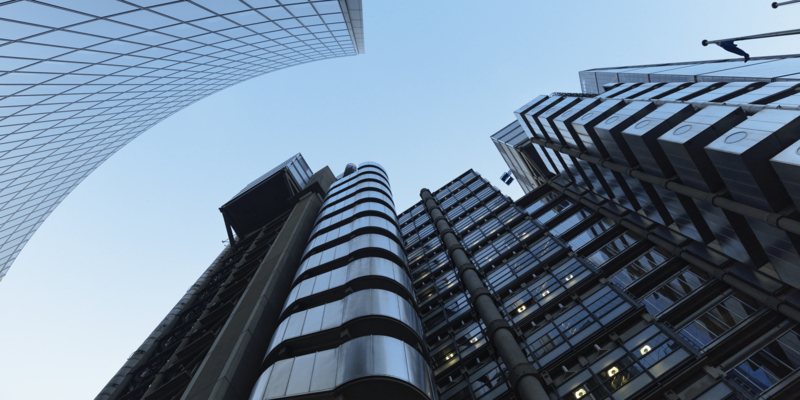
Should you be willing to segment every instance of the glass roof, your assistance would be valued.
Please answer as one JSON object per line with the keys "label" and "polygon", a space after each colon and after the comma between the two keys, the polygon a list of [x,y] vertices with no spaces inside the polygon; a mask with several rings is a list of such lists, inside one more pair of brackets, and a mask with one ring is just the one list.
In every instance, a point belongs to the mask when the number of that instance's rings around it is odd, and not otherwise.
{"label": "glass roof", "polygon": [[130,0],[24,0],[0,5],[0,280],[30,237],[69,192],[108,157],[153,125],[198,100],[250,78],[303,63],[364,53],[360,0]]}

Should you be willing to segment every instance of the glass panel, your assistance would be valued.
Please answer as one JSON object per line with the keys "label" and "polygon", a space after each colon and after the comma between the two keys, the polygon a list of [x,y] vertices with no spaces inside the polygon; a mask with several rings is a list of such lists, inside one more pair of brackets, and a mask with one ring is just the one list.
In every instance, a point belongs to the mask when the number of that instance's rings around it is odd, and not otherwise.
{"label": "glass panel", "polygon": [[702,315],[682,329],[681,332],[695,347],[702,348],[737,325],[749,316],[755,313],[760,307],[756,302],[749,297],[741,293],[737,293],[726,298]]}
{"label": "glass panel", "polygon": [[626,288],[652,270],[664,263],[669,258],[667,250],[659,248],[655,248],[613,275],[610,279],[612,282],[624,288]]}

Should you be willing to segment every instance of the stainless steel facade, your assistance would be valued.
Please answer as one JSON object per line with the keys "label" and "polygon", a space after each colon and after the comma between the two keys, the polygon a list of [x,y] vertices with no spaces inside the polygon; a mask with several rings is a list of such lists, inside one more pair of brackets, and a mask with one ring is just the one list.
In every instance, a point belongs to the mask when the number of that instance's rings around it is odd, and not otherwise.
{"label": "stainless steel facade", "polygon": [[286,398],[372,398],[376,396],[389,399],[437,399],[428,359],[428,351],[424,338],[425,334],[417,309],[387,174],[381,165],[365,162],[354,172],[341,178],[332,185],[325,198],[294,278],[292,291],[286,300],[280,323],[272,337],[263,365],[264,369],[250,396],[251,400]]}
{"label": "stainless steel facade", "polygon": [[[796,84],[789,75],[726,82],[719,72],[713,79],[701,77],[713,66],[672,66],[674,71],[694,71],[694,80],[669,82],[655,79],[659,67],[639,67],[591,94],[539,96],[516,112],[516,125],[528,135],[511,146],[524,167],[542,183],[516,202],[536,228],[529,243],[502,252],[494,242],[508,243],[503,233],[472,252],[477,264],[487,251],[485,279],[491,286],[496,264],[511,264],[528,278],[502,278],[496,301],[506,306],[507,320],[519,330],[520,346],[528,346],[530,358],[557,399],[591,398],[746,399],[794,398],[800,386],[800,258],[800,216],[797,199],[800,138]],[[561,251],[550,259],[519,268],[518,254],[536,247],[536,240],[552,240]],[[793,58],[759,60],[763,70],[771,62],[777,75],[796,64]],[[746,76],[733,63],[725,76]],[[465,248],[469,245],[475,231],[462,234]],[[635,72],[651,74],[643,81]]]}
{"label": "stainless steel facade", "polygon": [[612,68],[599,68],[578,72],[583,93],[599,94],[605,91],[604,85],[611,83],[660,83],[667,82],[678,85],[688,82],[772,82],[782,81],[800,83],[800,55],[787,55],[785,56],[761,57],[752,58],[750,62],[744,64],[741,59],[733,60],[719,60],[622,67]]}
{"label": "stainless steel facade", "polygon": [[126,144],[163,119],[204,97],[254,77],[303,63],[364,53],[361,0],[114,0],[12,0],[0,4],[0,280],[4,276],[22,248],[55,207],[93,170]]}

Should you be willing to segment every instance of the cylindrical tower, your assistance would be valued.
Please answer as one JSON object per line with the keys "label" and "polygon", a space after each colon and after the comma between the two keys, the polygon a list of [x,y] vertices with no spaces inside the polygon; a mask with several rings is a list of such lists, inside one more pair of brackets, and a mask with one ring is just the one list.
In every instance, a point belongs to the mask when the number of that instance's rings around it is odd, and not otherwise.
{"label": "cylindrical tower", "polygon": [[367,162],[334,183],[328,191],[292,284],[292,289],[281,312],[280,323],[272,338],[262,366],[264,371],[252,391],[251,400],[316,397],[371,398],[378,390],[384,399],[436,399],[422,325],[419,317],[387,174],[380,164]]}

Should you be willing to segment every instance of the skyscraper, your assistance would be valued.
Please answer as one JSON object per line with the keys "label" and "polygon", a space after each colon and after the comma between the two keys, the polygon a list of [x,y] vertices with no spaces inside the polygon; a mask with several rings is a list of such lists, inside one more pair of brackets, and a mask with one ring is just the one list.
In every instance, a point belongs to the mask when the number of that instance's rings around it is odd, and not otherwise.
{"label": "skyscraper", "polygon": [[[492,137],[514,175],[528,177],[525,196],[517,202],[554,237],[561,238],[570,256],[589,263],[606,287],[622,292],[641,317],[659,327],[661,339],[621,334],[625,325],[599,329],[625,350],[613,350],[596,343],[594,360],[588,347],[574,364],[549,365],[545,372],[561,396],[627,397],[656,383],[665,398],[792,398],[798,385],[800,342],[797,325],[800,320],[798,247],[800,230],[797,191],[800,144],[797,57],[760,58],[753,66],[725,61],[591,70],[579,73],[584,93],[540,96],[516,111],[517,120]],[[555,317],[553,331],[533,327],[534,350],[544,357],[574,343],[588,324]],[[624,369],[615,362],[638,372],[614,379]],[[583,301],[587,293],[578,288],[571,299]],[[516,311],[524,315],[530,307],[524,299]],[[657,354],[652,343],[671,343]],[[617,356],[600,357],[609,350]]]}
{"label": "skyscraper", "polygon": [[514,202],[472,169],[435,190],[421,189],[420,202],[397,215],[386,169],[373,162],[350,166],[337,178],[327,167],[313,173],[299,154],[253,182],[221,208],[231,244],[100,394],[97,399],[551,399],[677,399],[688,400],[793,398],[800,385],[800,295],[796,281],[797,189],[800,130],[794,82],[606,83],[604,92],[540,96],[516,111],[518,119],[491,137],[527,193]]}
{"label": "skyscraper", "polygon": [[0,280],[6,273],[22,248],[57,205],[89,174],[123,146],[160,121],[200,99],[248,79],[298,64],[364,53],[361,0],[251,0],[133,0],[124,2],[97,0],[15,0],[0,4],[0,151]]}

